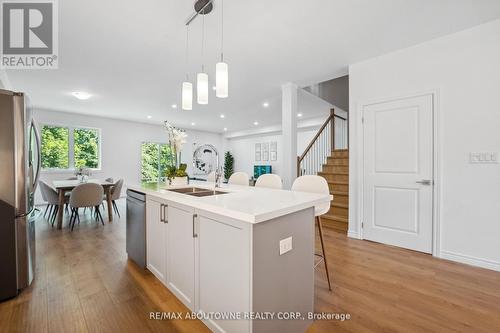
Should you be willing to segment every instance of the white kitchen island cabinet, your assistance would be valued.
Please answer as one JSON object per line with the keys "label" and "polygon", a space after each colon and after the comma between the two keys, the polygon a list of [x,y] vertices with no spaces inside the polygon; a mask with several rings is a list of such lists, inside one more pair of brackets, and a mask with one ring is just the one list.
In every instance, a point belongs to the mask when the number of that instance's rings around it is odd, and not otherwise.
{"label": "white kitchen island cabinet", "polygon": [[[307,317],[314,310],[314,206],[332,199],[327,195],[234,186],[225,186],[219,190],[228,193],[204,197],[197,197],[170,191],[164,188],[156,189],[128,186],[147,195],[147,268],[181,301],[192,311],[199,313],[204,323],[214,332],[248,333],[269,332],[305,332],[312,321]],[[260,319],[255,315],[273,315],[265,320]],[[283,247],[283,242],[288,240],[288,245]],[[289,315],[298,317],[290,320]],[[221,320],[220,316],[231,318]]]}

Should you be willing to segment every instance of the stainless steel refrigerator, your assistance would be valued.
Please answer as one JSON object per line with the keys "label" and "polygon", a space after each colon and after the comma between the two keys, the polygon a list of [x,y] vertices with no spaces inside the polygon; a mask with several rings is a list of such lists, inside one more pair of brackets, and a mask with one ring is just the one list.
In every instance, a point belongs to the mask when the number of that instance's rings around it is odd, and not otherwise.
{"label": "stainless steel refrigerator", "polygon": [[29,100],[25,94],[3,90],[0,90],[0,300],[8,299],[17,295],[19,291],[29,286],[33,280],[35,268],[35,222],[36,212],[34,202],[34,194],[36,189],[41,166],[40,153],[40,137],[33,117],[33,113]]}

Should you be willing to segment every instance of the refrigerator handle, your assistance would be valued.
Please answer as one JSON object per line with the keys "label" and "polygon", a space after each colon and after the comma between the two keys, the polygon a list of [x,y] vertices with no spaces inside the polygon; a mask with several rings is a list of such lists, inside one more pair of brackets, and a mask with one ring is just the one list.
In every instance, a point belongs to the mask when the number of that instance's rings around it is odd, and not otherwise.
{"label": "refrigerator handle", "polygon": [[34,193],[36,189],[38,184],[41,168],[41,162],[42,164],[41,157],[41,148],[40,135],[38,129],[34,120],[32,120],[32,126],[35,134],[35,138],[37,147],[37,159],[38,157],[36,175],[34,181],[33,187],[33,191]]}

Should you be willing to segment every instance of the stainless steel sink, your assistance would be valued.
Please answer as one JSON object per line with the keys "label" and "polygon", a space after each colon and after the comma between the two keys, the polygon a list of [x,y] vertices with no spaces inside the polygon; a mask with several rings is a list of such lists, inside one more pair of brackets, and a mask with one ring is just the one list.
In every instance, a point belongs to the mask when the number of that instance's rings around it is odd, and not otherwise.
{"label": "stainless steel sink", "polygon": [[170,191],[189,195],[193,196],[202,197],[216,195],[229,193],[227,192],[219,191],[202,188],[192,187],[188,187],[184,188],[171,189],[167,190]]}

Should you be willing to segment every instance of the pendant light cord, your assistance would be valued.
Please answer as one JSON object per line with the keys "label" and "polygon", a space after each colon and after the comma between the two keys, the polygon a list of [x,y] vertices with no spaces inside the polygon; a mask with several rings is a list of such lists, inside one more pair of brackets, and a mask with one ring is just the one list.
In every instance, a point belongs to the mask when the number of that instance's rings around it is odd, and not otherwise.
{"label": "pendant light cord", "polygon": [[203,9],[202,26],[202,45],[201,49],[202,63],[202,72],[204,72],[204,47],[205,29],[205,13]]}
{"label": "pendant light cord", "polygon": [[189,63],[189,26],[186,26],[186,40],[185,55],[186,77],[186,81],[189,81],[189,69],[188,71]]}
{"label": "pendant light cord", "polygon": [[224,0],[221,0],[221,62],[225,61],[224,60],[223,50],[224,44]]}

